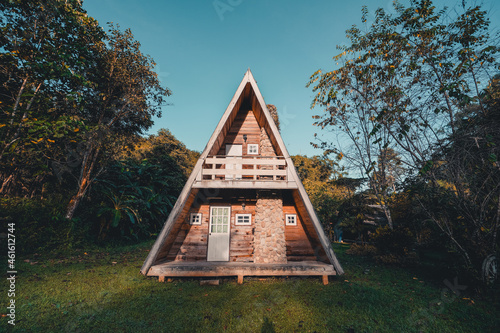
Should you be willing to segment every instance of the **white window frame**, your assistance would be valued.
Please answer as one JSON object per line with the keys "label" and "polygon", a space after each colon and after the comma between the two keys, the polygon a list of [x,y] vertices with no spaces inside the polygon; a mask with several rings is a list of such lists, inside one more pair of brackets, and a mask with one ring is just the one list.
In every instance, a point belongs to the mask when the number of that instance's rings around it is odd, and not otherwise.
{"label": "white window frame", "polygon": [[[248,144],[247,147],[247,154],[250,155],[258,155],[259,153],[259,144]],[[252,149],[253,147],[255,150],[255,151]]]}
{"label": "white window frame", "polygon": [[[297,216],[296,214],[286,214],[285,217],[285,222],[287,226],[296,226],[298,225]],[[290,222],[288,217],[293,218],[293,222]]]}
{"label": "white window frame", "polygon": [[[252,214],[235,214],[235,225],[240,225],[244,226],[244,225],[248,226],[251,225],[252,221]],[[248,217],[249,223],[239,222],[239,217]]]}
{"label": "white window frame", "polygon": [[190,215],[189,224],[192,225],[201,225],[202,223],[202,213],[191,213]]}

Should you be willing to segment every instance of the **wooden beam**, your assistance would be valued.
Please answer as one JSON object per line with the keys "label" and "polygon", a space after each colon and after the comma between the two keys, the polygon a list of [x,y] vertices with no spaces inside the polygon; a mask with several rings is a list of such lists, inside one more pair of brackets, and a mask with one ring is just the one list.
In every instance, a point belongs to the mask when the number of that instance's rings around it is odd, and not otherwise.
{"label": "wooden beam", "polygon": [[276,157],[254,158],[249,158],[241,157],[237,158],[231,157],[209,157],[205,159],[205,164],[214,164],[218,165],[229,164],[255,165],[275,165],[286,166],[286,161],[282,158]]}
{"label": "wooden beam", "polygon": [[152,266],[147,275],[152,276],[186,277],[231,276],[237,276],[242,278],[245,276],[320,276],[336,275],[336,271],[332,265],[314,261],[308,262],[292,262],[284,264],[258,264],[246,262],[173,262]]}
{"label": "wooden beam", "polygon": [[328,279],[328,275],[322,275],[322,279],[323,285],[328,285],[329,281]]}
{"label": "wooden beam", "polygon": [[218,286],[219,284],[220,283],[218,279],[216,280],[201,280],[200,283],[201,286],[207,286],[205,285],[212,286]]}
{"label": "wooden beam", "polygon": [[[286,170],[272,170],[256,169],[258,170],[250,169],[202,169],[202,175],[230,175],[251,176],[255,175],[264,176],[286,176],[287,172]],[[282,181],[284,180],[279,180]]]}
{"label": "wooden beam", "polygon": [[261,180],[251,180],[253,179],[246,180],[206,180],[198,181],[193,184],[193,188],[215,188],[222,189],[226,188],[243,189],[297,189],[298,187],[295,181],[283,181]]}
{"label": "wooden beam", "polygon": [[239,284],[243,284],[243,282],[244,276],[242,275],[238,275],[237,278],[237,283]]}

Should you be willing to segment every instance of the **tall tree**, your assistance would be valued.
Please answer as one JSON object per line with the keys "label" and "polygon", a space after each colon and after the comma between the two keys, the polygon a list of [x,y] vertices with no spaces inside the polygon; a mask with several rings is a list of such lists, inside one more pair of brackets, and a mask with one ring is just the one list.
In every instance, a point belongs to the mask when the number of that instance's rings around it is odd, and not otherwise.
{"label": "tall tree", "polygon": [[1,192],[5,193],[8,187],[12,187],[26,170],[32,174],[46,174],[49,169],[45,161],[52,158],[59,158],[65,143],[60,138],[67,137],[65,141],[73,140],[81,124],[76,112],[82,105],[81,95],[83,88],[89,84],[87,74],[94,65],[96,52],[103,44],[104,33],[95,20],[87,16],[79,1],[73,0],[64,1],[60,0],[14,0],[0,2],[0,82],[0,167]]}
{"label": "tall tree", "polygon": [[154,69],[155,63],[150,57],[141,53],[139,42],[134,39],[130,30],[120,31],[118,27],[111,25],[108,46],[101,51],[96,70],[93,74],[94,88],[88,91],[88,102],[83,111],[83,116],[89,129],[85,145],[81,151],[81,165],[76,194],[72,197],[68,205],[66,217],[72,218],[81,200],[94,180],[103,169],[98,167],[99,162],[104,165],[102,161],[113,157],[111,152],[105,150],[117,135],[126,135],[139,134],[152,125],[154,116],[161,116],[161,108],[165,97],[171,94],[170,90],[162,86]]}
{"label": "tall tree", "polygon": [[[468,105],[475,105],[484,114],[486,110],[484,95],[480,92],[492,75],[498,72],[498,38],[493,38],[489,32],[489,21],[485,12],[479,6],[465,7],[462,14],[454,14],[445,8],[438,11],[430,0],[412,0],[407,7],[395,2],[395,15],[388,14],[382,9],[376,10],[374,23],[366,28],[365,32],[355,26],[346,31],[351,45],[339,47],[344,51],[334,59],[342,63],[341,68],[325,73],[319,71],[313,74],[310,82],[316,94],[312,104],[324,106],[328,110],[322,117],[322,127],[330,128],[348,116],[359,113],[361,107],[366,108],[366,117],[373,122],[368,130],[360,133],[366,141],[377,143],[382,136],[388,138],[382,148],[391,148],[399,154],[401,162],[415,175],[419,175],[438,188],[441,175],[433,162],[435,154],[443,151],[459,137],[464,135],[460,116]],[[447,236],[453,246],[462,256],[467,266],[473,266],[470,252],[462,241],[455,237],[455,232],[437,216],[434,220]],[[455,188],[460,185],[460,178],[455,177],[446,179]],[[368,11],[364,7],[362,19],[365,24]],[[363,157],[355,156],[359,161]]]}

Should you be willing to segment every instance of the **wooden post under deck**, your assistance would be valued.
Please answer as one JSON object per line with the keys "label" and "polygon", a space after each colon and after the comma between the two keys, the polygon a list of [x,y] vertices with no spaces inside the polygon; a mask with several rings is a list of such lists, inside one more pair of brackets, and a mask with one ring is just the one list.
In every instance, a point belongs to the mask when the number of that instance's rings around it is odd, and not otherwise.
{"label": "wooden post under deck", "polygon": [[328,279],[328,275],[322,275],[322,281],[324,285],[328,285],[329,281]]}
{"label": "wooden post under deck", "polygon": [[244,276],[242,275],[238,275],[237,279],[237,283],[239,284],[243,284],[243,280]]}

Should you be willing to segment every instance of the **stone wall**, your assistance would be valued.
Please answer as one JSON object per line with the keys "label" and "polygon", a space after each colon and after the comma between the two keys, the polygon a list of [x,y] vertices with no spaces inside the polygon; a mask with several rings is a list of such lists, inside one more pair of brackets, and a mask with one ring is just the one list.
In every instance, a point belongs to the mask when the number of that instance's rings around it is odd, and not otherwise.
{"label": "stone wall", "polygon": [[273,147],[271,142],[264,127],[261,128],[260,141],[260,155],[269,157],[270,156],[276,156],[276,154]]}
{"label": "stone wall", "polygon": [[254,248],[254,263],[287,263],[286,253],[285,230],[283,211],[283,203],[281,191],[258,191],[255,215]]}

